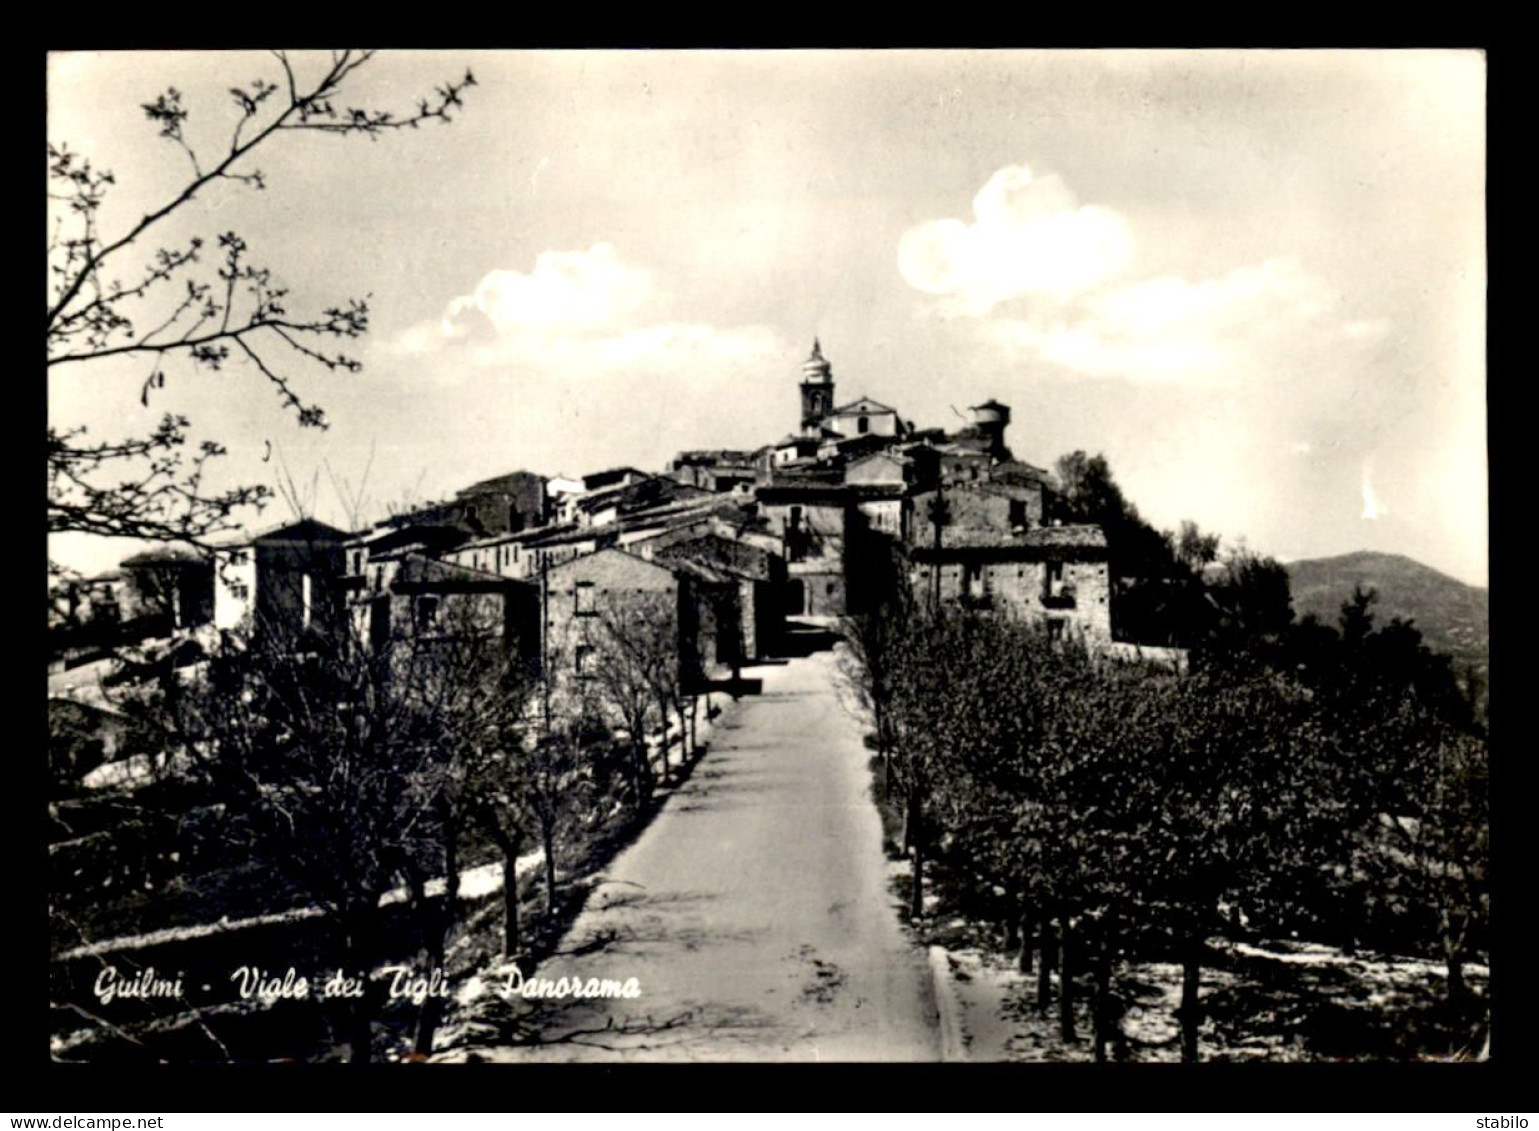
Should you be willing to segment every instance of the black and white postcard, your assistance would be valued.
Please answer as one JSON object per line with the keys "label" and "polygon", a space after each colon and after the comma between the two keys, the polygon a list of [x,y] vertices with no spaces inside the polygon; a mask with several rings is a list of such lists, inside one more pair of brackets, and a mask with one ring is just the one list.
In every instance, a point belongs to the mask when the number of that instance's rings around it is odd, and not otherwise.
{"label": "black and white postcard", "polygon": [[48,956],[51,1058],[66,1063],[1169,1062],[1477,1061],[1492,1057],[1487,733],[1486,58],[1479,50],[483,50],[59,51],[47,56]]}

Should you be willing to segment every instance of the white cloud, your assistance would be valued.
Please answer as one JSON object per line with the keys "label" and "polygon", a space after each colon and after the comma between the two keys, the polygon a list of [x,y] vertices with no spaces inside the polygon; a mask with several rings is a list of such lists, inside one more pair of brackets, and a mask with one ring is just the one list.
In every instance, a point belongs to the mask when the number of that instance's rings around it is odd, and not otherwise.
{"label": "white cloud", "polygon": [[[910,285],[936,298],[932,311],[946,317],[969,316],[978,320],[980,334],[1010,357],[1048,372],[1205,386],[1273,381],[1297,381],[1317,387],[1334,382],[1338,393],[1350,386],[1357,365],[1384,342],[1392,327],[1387,319],[1360,317],[1331,284],[1293,259],[1277,258],[1235,268],[1215,278],[1189,279],[1176,275],[1133,281],[1120,280],[1132,256],[1133,236],[1126,221],[1112,209],[1082,204],[1057,175],[1034,176],[1025,165],[1010,165],[993,174],[974,200],[974,223],[938,219],[908,231],[899,243],[899,270]],[[1031,304],[1006,306],[1007,299],[1031,297]]]}
{"label": "white cloud", "polygon": [[971,224],[955,219],[934,220],[913,228],[900,239],[898,258],[900,272],[911,287],[943,297],[947,313],[984,315],[1006,300],[1027,296],[1066,300],[1092,289],[1121,272],[1131,256],[1134,241],[1127,222],[1113,210],[1095,205],[1082,205],[1057,175],[1035,176],[1026,165],[1010,165],[997,171],[978,193],[973,203],[974,219]]}
{"label": "white cloud", "polygon": [[1341,348],[1350,353],[1373,346],[1388,329],[1383,321],[1347,323],[1351,330],[1336,324],[1341,300],[1331,286],[1293,261],[1279,259],[1236,269],[1216,279],[1193,282],[1174,276],[1148,280],[1092,294],[1052,315],[992,322],[988,330],[996,339],[1036,359],[1080,374],[1141,380],[1227,383],[1286,372],[1300,352],[1312,352],[1323,336],[1344,338]]}
{"label": "white cloud", "polygon": [[544,335],[568,332],[598,332],[624,323],[636,314],[653,292],[650,273],[622,262],[613,246],[602,242],[585,251],[545,251],[528,274],[504,268],[487,273],[470,295],[456,297],[447,305],[441,321],[445,338],[459,338],[476,331],[478,314],[499,335],[535,332]]}
{"label": "white cloud", "polygon": [[538,256],[532,270],[500,269],[487,273],[470,293],[449,300],[439,320],[414,323],[397,334],[385,347],[390,352],[425,360],[438,356],[447,363],[437,372],[440,380],[458,384],[469,373],[491,368],[578,377],[621,369],[664,370],[701,364],[773,363],[785,350],[776,333],[765,326],[718,327],[707,324],[672,321],[649,322],[643,315],[658,296],[650,271],[623,261],[612,244],[599,243],[585,251],[545,251]]}

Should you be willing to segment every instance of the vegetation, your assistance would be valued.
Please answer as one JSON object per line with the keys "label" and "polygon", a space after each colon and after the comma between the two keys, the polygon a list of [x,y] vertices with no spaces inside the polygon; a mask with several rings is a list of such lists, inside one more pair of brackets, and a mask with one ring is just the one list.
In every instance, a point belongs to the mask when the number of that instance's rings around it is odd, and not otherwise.
{"label": "vegetation", "polygon": [[[178,370],[217,372],[244,365],[268,384],[302,427],[326,428],[325,412],[296,383],[304,372],[358,372],[362,364],[343,349],[369,330],[369,303],[361,298],[342,299],[318,311],[294,310],[285,285],[236,231],[189,237],[181,244],[158,242],[193,201],[227,183],[261,192],[268,184],[254,157],[293,133],[377,138],[431,121],[448,123],[475,77],[445,82],[404,113],[352,104],[352,91],[375,52],[342,49],[316,61],[273,51],[272,73],[231,87],[219,145],[197,145],[189,125],[195,111],[172,86],[141,107],[158,137],[174,151],[164,185],[146,189],[144,212],[116,231],[106,228],[104,203],[118,187],[115,175],[60,141],[48,142],[50,229],[46,337],[49,374],[137,362],[145,367],[140,402],[147,406]],[[191,422],[169,411],[147,435],[101,439],[87,436],[85,427],[51,420],[47,435],[49,531],[201,544],[271,496],[261,484],[214,491],[207,482],[208,463],[226,452],[216,439],[203,439],[188,458]]]}
{"label": "vegetation", "polygon": [[[454,951],[485,924],[500,928],[500,958],[528,963],[552,945],[551,928],[576,910],[559,885],[562,868],[597,867],[597,854],[651,814],[659,770],[647,753],[649,736],[681,716],[676,647],[667,673],[657,618],[611,610],[594,641],[593,670],[617,672],[644,657],[640,716],[620,718],[595,679],[551,690],[504,633],[501,605],[464,594],[434,603],[383,635],[350,621],[305,628],[279,617],[228,635],[192,664],[175,667],[169,654],[156,653],[123,674],[112,717],[121,720],[113,752],[153,751],[144,780],[100,793],[80,789],[79,775],[105,758],[99,727],[78,711],[55,712],[53,899],[57,1007],[98,1028],[109,1055],[148,1055],[164,1047],[164,1018],[151,1013],[140,1026],[103,1023],[78,974],[105,936],[235,918],[272,921],[258,950],[311,973],[331,970],[356,981],[361,993],[318,1003],[332,1037],[356,1063],[388,1052],[428,1056],[445,1014],[446,1000],[432,994],[410,1004],[415,1016],[407,1032],[380,970],[394,961],[420,971],[445,970]],[[502,896],[491,920],[460,897],[460,876],[487,861],[501,862]],[[193,1058],[250,1056],[224,1021],[208,1022],[191,1002],[173,1003],[211,1035]],[[305,1025],[293,1025],[257,1041],[258,1055],[308,1055],[328,1041]],[[542,854],[543,907],[533,923],[518,865],[537,850]],[[617,765],[615,737],[622,737],[625,756]],[[388,1012],[394,1017],[389,1038],[380,1025]]]}
{"label": "vegetation", "polygon": [[1434,955],[1445,964],[1449,1032],[1483,1026],[1483,1007],[1465,986],[1461,967],[1486,944],[1486,742],[1447,668],[1403,621],[1374,628],[1370,593],[1344,606],[1338,628],[1289,622],[1286,575],[1273,561],[1233,555],[1211,588],[1214,617],[1184,672],[1117,663],[1017,624],[955,610],[936,617],[917,607],[882,606],[851,621],[849,675],[876,723],[876,743],[905,822],[903,851],[912,858],[910,911],[922,915],[928,862],[942,862],[955,901],[986,921],[1000,922],[1023,971],[1037,966],[1037,1009],[1047,1012],[1056,986],[1061,1039],[1075,1042],[1077,979],[1091,986],[1094,1056],[1120,1046],[1115,970],[1135,957],[1180,963],[1183,987],[1178,1015],[1183,1058],[1196,1060],[1210,939],[1271,932]]}

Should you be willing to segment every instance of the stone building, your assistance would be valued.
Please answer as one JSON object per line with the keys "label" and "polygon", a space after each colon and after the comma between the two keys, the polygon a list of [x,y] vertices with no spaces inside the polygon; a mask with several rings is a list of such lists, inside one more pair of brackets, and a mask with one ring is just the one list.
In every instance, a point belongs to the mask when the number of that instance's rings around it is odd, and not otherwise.
{"label": "stone building", "polygon": [[457,492],[456,501],[462,509],[463,520],[475,534],[484,536],[517,532],[545,521],[547,504],[545,479],[529,471],[516,471],[505,475],[482,481]]}
{"label": "stone building", "polygon": [[782,538],[788,578],[786,605],[787,614],[826,617],[843,616],[848,610],[846,586],[846,555],[851,527],[851,495],[841,484],[777,482],[757,489],[758,504],[771,532]]}
{"label": "stone building", "polygon": [[126,593],[128,604],[124,611],[124,621],[147,617],[164,625],[163,632],[196,628],[212,621],[214,596],[214,570],[212,562],[201,555],[180,548],[162,548],[134,554],[122,561],[121,569],[128,581]]}
{"label": "stone building", "polygon": [[215,553],[213,622],[218,630],[250,629],[258,634],[275,633],[292,638],[309,631],[334,632],[346,625],[345,584],[347,564],[345,548],[351,540],[348,533],[310,518],[219,548]]}
{"label": "stone building", "polygon": [[781,642],[787,579],[785,561],[777,555],[743,540],[733,539],[715,531],[685,539],[672,540],[657,549],[651,560],[666,564],[683,561],[706,567],[737,588],[732,607],[738,619],[736,642],[740,661],[760,659],[775,654]]}
{"label": "stone building", "polygon": [[1054,636],[1076,635],[1098,645],[1111,643],[1110,590],[1106,536],[1099,527],[1087,525],[1042,527],[1016,532],[973,527],[952,529],[942,525],[938,544],[930,527],[930,542],[912,542],[907,549],[910,585],[916,599],[936,605],[954,602],[975,610],[999,613],[1024,622],[1044,624]]}
{"label": "stone building", "polygon": [[996,535],[1018,535],[1044,525],[1045,503],[1043,491],[1038,487],[986,480],[981,480],[915,493],[910,500],[909,540],[916,545],[932,546],[935,541],[938,503],[941,508],[941,524],[953,539],[965,532],[980,532],[989,537]]}
{"label": "stone building", "polygon": [[693,450],[680,452],[670,464],[669,471],[680,482],[705,490],[721,493],[752,485],[757,477],[758,455],[757,451],[735,450]]}
{"label": "stone building", "polygon": [[724,595],[733,589],[727,579],[704,568],[681,562],[660,564],[617,549],[603,549],[565,562],[547,571],[542,599],[543,659],[559,712],[580,699],[592,699],[591,683],[604,659],[601,650],[615,646],[614,634],[625,634],[632,646],[658,655],[665,651],[677,665],[678,677],[687,686],[696,686],[722,673],[722,663],[732,663],[732,655],[722,656],[721,633],[735,634],[735,626],[718,624],[718,612]]}
{"label": "stone building", "polygon": [[356,587],[349,600],[355,637],[378,649],[394,641],[432,642],[472,635],[497,641],[511,653],[532,663],[538,658],[539,640],[538,594],[535,586],[408,551],[382,554],[369,564],[374,572],[369,588]]}

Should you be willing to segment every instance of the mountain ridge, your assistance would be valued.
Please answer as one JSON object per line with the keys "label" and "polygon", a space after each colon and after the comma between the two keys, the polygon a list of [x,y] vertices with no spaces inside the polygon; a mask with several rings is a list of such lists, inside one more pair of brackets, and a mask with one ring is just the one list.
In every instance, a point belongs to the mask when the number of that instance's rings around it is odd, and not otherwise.
{"label": "mountain ridge", "polygon": [[1489,667],[1489,593],[1486,587],[1472,586],[1404,554],[1362,550],[1324,558],[1304,559],[1283,563],[1289,574],[1295,616],[1300,619],[1312,613],[1322,622],[1335,627],[1342,603],[1349,600],[1356,585],[1375,590],[1377,598],[1372,608],[1376,625],[1382,626],[1395,617],[1413,621],[1429,648],[1453,656],[1457,667],[1472,667],[1484,675]]}

